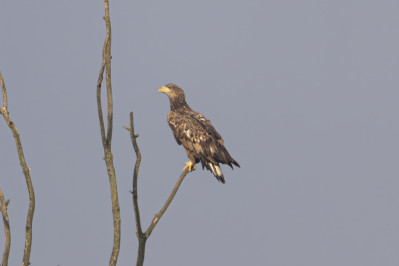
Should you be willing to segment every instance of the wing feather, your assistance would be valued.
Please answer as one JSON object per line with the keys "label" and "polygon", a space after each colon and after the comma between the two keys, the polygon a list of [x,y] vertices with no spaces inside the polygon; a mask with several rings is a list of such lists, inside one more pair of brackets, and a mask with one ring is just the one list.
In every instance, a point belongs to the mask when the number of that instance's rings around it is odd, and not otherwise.
{"label": "wing feather", "polygon": [[191,152],[207,166],[208,166],[208,162],[218,165],[218,163],[229,164],[232,168],[232,163],[237,164],[226,150],[223,144],[223,139],[213,126],[210,121],[205,118],[202,114],[190,110],[184,112],[172,111],[168,113],[168,123],[171,128],[177,143],[184,146],[187,150]]}

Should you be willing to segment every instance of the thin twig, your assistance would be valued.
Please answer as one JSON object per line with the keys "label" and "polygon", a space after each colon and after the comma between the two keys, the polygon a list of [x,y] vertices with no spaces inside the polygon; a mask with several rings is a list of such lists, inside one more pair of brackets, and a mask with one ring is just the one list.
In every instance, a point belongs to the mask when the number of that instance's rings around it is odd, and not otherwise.
{"label": "thin twig", "polygon": [[[111,27],[109,11],[109,5],[108,0],[104,0],[105,12],[104,19],[106,23],[106,32],[107,32],[103,48],[103,56],[97,86],[97,101],[101,134],[104,151],[104,158],[106,165],[109,178],[111,192],[112,208],[114,228],[114,234],[113,247],[110,259],[109,265],[112,266],[116,265],[120,248],[120,210],[117,191],[117,187],[115,170],[113,162],[113,157],[111,148],[113,121],[113,105],[112,96],[111,73]],[[105,128],[102,108],[101,99],[101,85],[103,81],[104,70],[106,73],[107,99],[107,134],[105,134]]]}
{"label": "thin twig", "polygon": [[141,161],[141,153],[136,140],[140,136],[135,134],[134,127],[133,114],[131,111],[130,116],[130,128],[124,127],[126,129],[130,132],[130,135],[133,147],[137,157],[134,171],[133,176],[133,188],[132,192],[133,198],[133,203],[135,218],[138,242],[139,242],[138,249],[138,254],[137,259],[136,266],[142,266],[144,262],[146,242],[150,235],[162,216],[165,212],[172,201],[180,186],[185,177],[188,173],[187,169],[183,171],[175,186],[166,202],[160,211],[160,212],[155,215],[153,220],[149,227],[144,234],[142,230],[138,202],[138,174]]}
{"label": "thin twig", "polygon": [[9,221],[7,210],[7,206],[9,201],[5,201],[3,193],[1,189],[0,190],[0,201],[1,205],[0,206],[0,210],[2,214],[3,220],[4,225],[5,237],[6,240],[4,249],[2,262],[2,266],[8,266],[8,261],[10,249],[11,241],[11,237]]}
{"label": "thin twig", "polygon": [[138,192],[137,190],[138,174],[141,161],[141,153],[136,140],[137,139],[139,135],[136,135],[134,131],[134,127],[133,114],[131,111],[130,116],[130,128],[125,128],[129,130],[132,143],[137,158],[136,161],[133,176],[133,187],[132,192],[133,198],[133,202],[135,217],[137,234],[142,236],[143,232],[142,231],[140,215],[138,203]]}
{"label": "thin twig", "polygon": [[125,127],[125,129],[129,130],[132,143],[134,150],[136,154],[136,161],[133,176],[133,185],[132,194],[136,226],[136,234],[139,241],[137,261],[135,265],[139,266],[143,265],[144,261],[145,253],[145,244],[147,239],[145,235],[142,230],[141,223],[139,207],[138,202],[138,174],[141,161],[141,153],[136,140],[140,136],[135,134],[134,127],[133,113],[131,111],[130,116],[130,128]]}
{"label": "thin twig", "polygon": [[[105,58],[103,54],[102,64],[100,70],[100,72],[97,85],[97,96],[98,112],[99,116],[100,126],[102,140],[104,147],[106,144],[106,140],[105,133],[103,116],[101,98],[101,86],[103,79],[103,75],[105,68]],[[104,49],[105,47],[106,43],[105,45],[104,43]]]}
{"label": "thin twig", "polygon": [[8,102],[7,97],[6,88],[1,71],[0,74],[0,84],[2,88],[3,100],[3,107],[6,111],[8,108]]}
{"label": "thin twig", "polygon": [[0,110],[7,124],[10,128],[13,134],[16,143],[20,164],[22,168],[25,178],[29,194],[29,200],[30,200],[26,224],[26,235],[24,252],[23,261],[22,265],[25,266],[29,265],[32,241],[32,228],[33,218],[35,206],[35,198],[34,191],[30,175],[30,169],[27,165],[25,159],[19,134],[19,133],[15,125],[11,120],[9,116],[8,107],[6,88],[3,78],[0,72],[0,83],[2,87],[3,95],[3,106]]}

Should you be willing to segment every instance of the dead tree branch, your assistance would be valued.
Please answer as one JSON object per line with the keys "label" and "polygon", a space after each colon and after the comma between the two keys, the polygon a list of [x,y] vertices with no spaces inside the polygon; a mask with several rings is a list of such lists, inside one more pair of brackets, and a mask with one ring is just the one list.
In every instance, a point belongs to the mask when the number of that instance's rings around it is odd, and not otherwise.
{"label": "dead tree branch", "polygon": [[132,143],[134,150],[136,154],[136,161],[133,176],[133,188],[131,192],[132,194],[136,226],[136,231],[137,229],[136,235],[139,241],[138,253],[136,265],[143,265],[144,262],[146,238],[142,230],[140,214],[138,202],[138,192],[137,190],[138,174],[141,161],[141,153],[136,140],[139,136],[139,134],[135,135],[134,126],[133,114],[131,111],[130,116],[130,128],[125,127],[125,129],[129,130]]}
{"label": "dead tree branch", "polygon": [[146,231],[145,234],[147,239],[150,236],[154,228],[157,224],[167,209],[174,198],[182,182],[186,176],[189,172],[188,169],[185,169],[181,174],[172,191],[170,195],[162,208],[159,213],[155,214],[150,226],[149,227]]}
{"label": "dead tree branch", "polygon": [[7,95],[6,88],[3,78],[0,72],[0,83],[2,88],[3,100],[3,106],[0,111],[4,118],[7,124],[10,128],[13,134],[15,140],[21,167],[25,176],[27,186],[29,194],[29,198],[30,202],[27,216],[26,227],[26,236],[24,252],[23,261],[22,265],[25,266],[29,265],[32,241],[32,228],[33,218],[35,206],[35,198],[34,191],[30,175],[30,169],[27,165],[25,159],[23,151],[19,133],[15,125],[11,120],[9,116]]}
{"label": "dead tree branch", "polygon": [[[113,104],[112,95],[111,72],[111,25],[109,11],[109,4],[108,0],[104,0],[105,12],[104,19],[106,23],[106,36],[103,48],[102,64],[101,65],[97,86],[97,101],[101,134],[104,151],[104,158],[106,165],[109,178],[111,193],[112,207],[114,230],[114,234],[113,247],[110,259],[109,265],[113,266],[116,265],[120,248],[120,210],[118,198],[116,178],[115,170],[113,162],[113,157],[111,149],[113,121]],[[105,129],[104,122],[101,99],[101,87],[103,80],[104,70],[106,73],[107,101],[107,134],[105,134]]]}
{"label": "dead tree branch", "polygon": [[130,135],[133,146],[135,152],[137,157],[133,175],[133,188],[132,192],[133,198],[133,203],[136,225],[137,232],[136,234],[139,242],[137,259],[136,266],[142,266],[144,262],[145,254],[146,241],[150,236],[153,230],[163,215],[172,201],[186,175],[188,174],[188,169],[184,170],[180,176],[171,194],[160,211],[160,212],[155,215],[148,229],[144,232],[142,231],[140,215],[138,203],[138,187],[137,183],[138,179],[138,173],[141,161],[141,153],[136,140],[140,136],[135,134],[134,127],[133,114],[131,111],[130,116],[130,128],[124,127],[126,129],[130,132]]}
{"label": "dead tree branch", "polygon": [[138,234],[142,234],[140,215],[138,204],[138,197],[137,186],[138,174],[141,161],[141,153],[136,140],[139,136],[139,134],[136,135],[134,131],[134,125],[133,114],[131,111],[130,116],[130,128],[125,128],[130,131],[130,136],[132,141],[133,147],[137,157],[133,176],[133,192],[132,190],[133,198],[133,203],[135,215],[136,223],[136,227]]}
{"label": "dead tree branch", "polygon": [[4,226],[5,236],[6,241],[5,242],[4,252],[3,253],[2,266],[8,266],[8,261],[11,243],[11,235],[9,221],[7,210],[7,205],[8,207],[9,200],[5,201],[5,199],[2,191],[0,188],[0,210],[2,214]]}

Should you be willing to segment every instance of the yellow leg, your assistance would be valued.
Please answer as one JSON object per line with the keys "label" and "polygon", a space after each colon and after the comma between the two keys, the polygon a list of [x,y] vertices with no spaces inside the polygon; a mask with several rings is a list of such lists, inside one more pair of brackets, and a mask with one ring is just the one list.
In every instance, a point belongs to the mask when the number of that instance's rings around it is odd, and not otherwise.
{"label": "yellow leg", "polygon": [[196,170],[196,168],[195,164],[190,161],[185,163],[185,167],[182,169],[185,170],[188,168],[189,173],[190,172],[194,170]]}

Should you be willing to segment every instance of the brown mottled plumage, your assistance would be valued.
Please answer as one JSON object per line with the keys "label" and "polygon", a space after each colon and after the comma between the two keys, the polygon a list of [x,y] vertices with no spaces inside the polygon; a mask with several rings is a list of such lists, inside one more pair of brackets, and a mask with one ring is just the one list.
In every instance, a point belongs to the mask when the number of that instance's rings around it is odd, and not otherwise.
{"label": "brown mottled plumage", "polygon": [[167,84],[159,89],[158,92],[163,92],[169,97],[170,103],[170,111],[167,117],[168,123],[178,144],[183,146],[190,160],[186,165],[190,169],[195,168],[195,164],[201,162],[203,168],[205,167],[213,173],[220,182],[225,183],[224,177],[219,164],[228,164],[233,170],[233,165],[240,167],[240,165],[233,159],[224,146],[224,140],[209,121],[201,114],[192,110],[185,101],[185,96],[183,90],[175,84]]}

